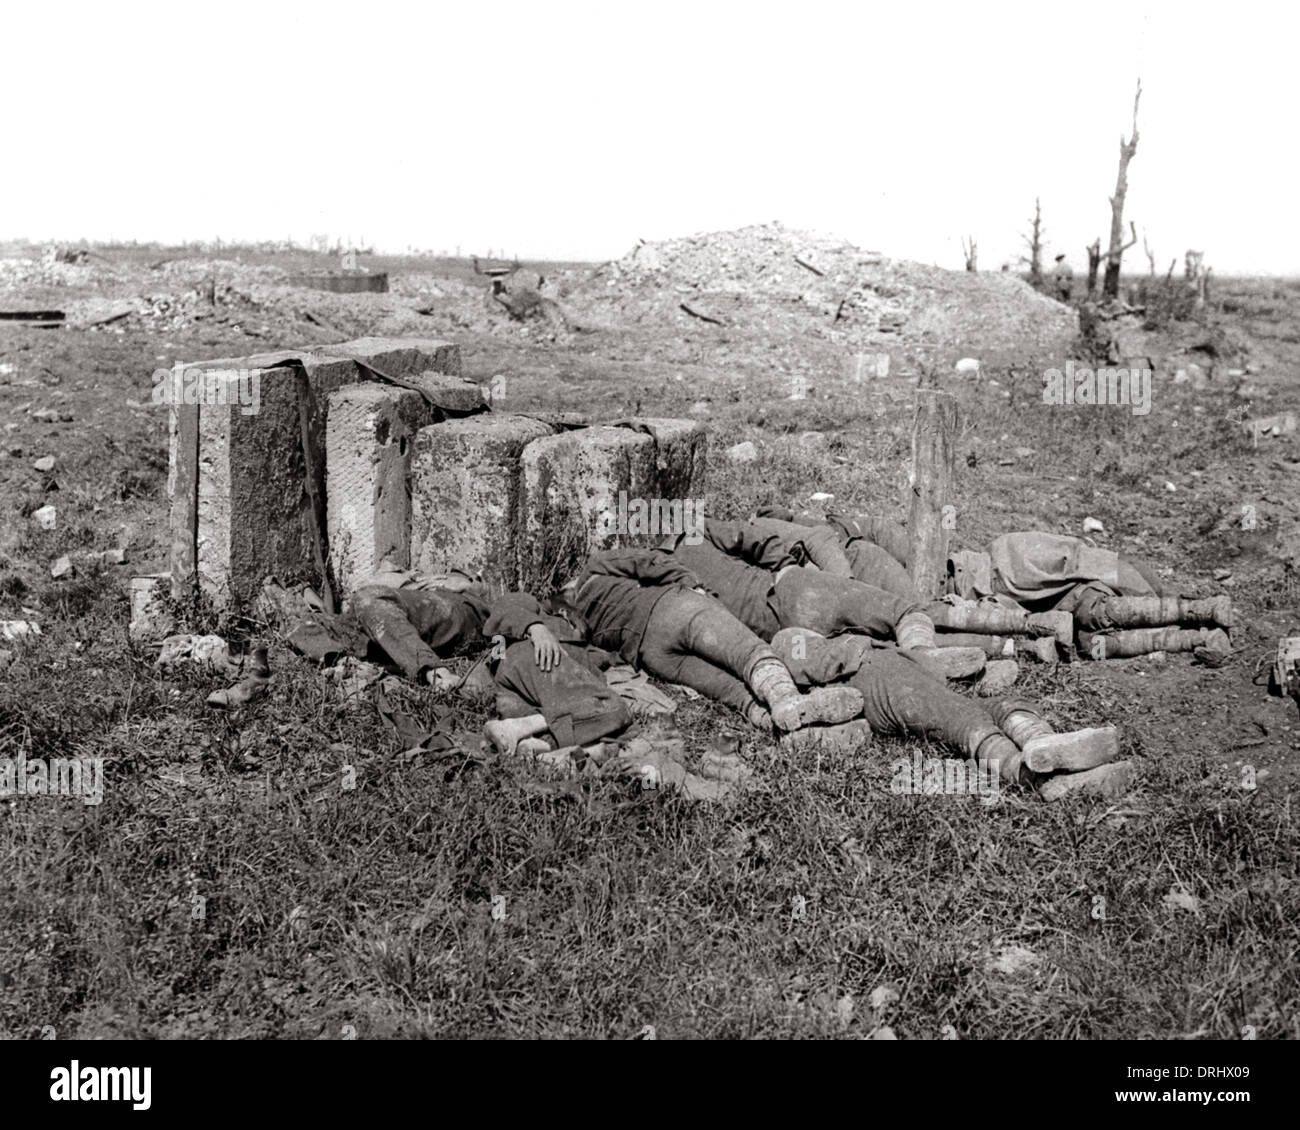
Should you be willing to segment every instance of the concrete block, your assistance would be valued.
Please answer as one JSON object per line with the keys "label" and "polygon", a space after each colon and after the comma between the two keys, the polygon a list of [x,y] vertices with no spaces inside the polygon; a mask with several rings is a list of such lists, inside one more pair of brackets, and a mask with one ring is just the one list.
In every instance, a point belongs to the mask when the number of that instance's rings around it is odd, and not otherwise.
{"label": "concrete block", "polygon": [[657,497],[663,499],[699,499],[704,493],[707,475],[708,443],[708,429],[701,421],[689,419],[651,418],[635,418],[632,423],[648,428],[656,443]]}
{"label": "concrete block", "polygon": [[434,421],[438,411],[417,392],[375,381],[340,388],[330,394],[326,438],[326,502],[328,542],[334,572],[341,594],[347,594],[371,577],[385,560],[394,568],[405,569],[410,566],[411,512],[410,473],[415,434]]}
{"label": "concrete block", "polygon": [[575,575],[588,554],[630,543],[619,529],[619,503],[621,493],[630,498],[658,498],[655,439],[649,434],[626,428],[600,426],[558,434],[533,441],[524,449],[522,459],[522,526],[520,544],[521,584],[538,595],[546,593]]}
{"label": "concrete block", "polygon": [[459,377],[462,371],[459,345],[438,339],[408,338],[364,337],[347,342],[319,347],[313,352],[322,357],[344,358],[375,365],[388,375],[410,379],[428,371]]}
{"label": "concrete block", "polygon": [[422,429],[415,437],[411,471],[412,516],[411,567],[421,574],[441,574],[457,568],[473,574],[482,571],[486,583],[504,590],[518,587],[520,576],[519,560],[521,520],[521,457],[528,444],[552,434],[550,425],[529,417],[488,413],[444,422]]}
{"label": "concrete block", "polygon": [[[370,362],[389,374],[428,388],[432,396],[446,394],[461,368],[457,345],[432,339],[364,338],[308,352],[288,351],[195,363],[184,368],[202,372],[205,390],[196,403],[170,403],[171,464],[168,483],[171,506],[173,589],[187,592],[194,583],[219,607],[241,606],[254,600],[266,575],[276,575],[285,585],[303,580],[318,587],[323,582],[315,563],[312,493],[324,511],[328,396],[341,387],[372,379],[359,362]],[[303,456],[296,370],[288,363],[299,362],[307,376],[307,441],[314,473],[309,482]],[[249,382],[256,382],[256,399],[248,404]]]}

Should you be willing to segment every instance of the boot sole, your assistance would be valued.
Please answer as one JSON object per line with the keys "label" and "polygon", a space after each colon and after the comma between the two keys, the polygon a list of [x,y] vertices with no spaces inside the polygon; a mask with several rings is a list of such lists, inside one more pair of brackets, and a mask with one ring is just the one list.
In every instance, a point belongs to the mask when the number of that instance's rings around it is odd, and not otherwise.
{"label": "boot sole", "polygon": [[919,650],[941,669],[947,679],[961,679],[977,674],[984,670],[989,659],[981,647],[937,647]]}
{"label": "boot sole", "polygon": [[1047,773],[1063,771],[1074,773],[1088,770],[1113,761],[1119,752],[1119,733],[1115,727],[1101,727],[1035,737],[1027,741],[1023,748],[1025,763],[1035,773]]}
{"label": "boot sole", "polygon": [[1118,797],[1129,790],[1136,776],[1136,769],[1132,762],[1126,761],[1107,764],[1076,773],[1068,773],[1049,779],[1040,786],[1040,794],[1045,801],[1054,801],[1069,795],[1097,795],[1109,798]]}
{"label": "boot sole", "polygon": [[864,703],[862,695],[856,688],[844,686],[818,688],[800,696],[798,704],[800,725],[820,724],[837,724],[847,722],[861,714]]}

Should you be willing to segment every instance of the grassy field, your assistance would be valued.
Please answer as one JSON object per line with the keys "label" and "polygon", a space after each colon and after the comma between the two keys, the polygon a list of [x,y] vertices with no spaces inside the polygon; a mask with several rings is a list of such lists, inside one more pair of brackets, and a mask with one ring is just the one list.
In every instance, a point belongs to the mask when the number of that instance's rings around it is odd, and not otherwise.
{"label": "grassy field", "polygon": [[[1298,493],[1295,439],[1254,448],[1237,424],[1242,398],[1225,389],[1158,383],[1150,417],[1115,409],[1069,412],[1041,402],[1040,357],[957,386],[964,418],[957,503],[959,541],[972,546],[1005,529],[1105,522],[1108,545],[1144,555],[1190,590],[1210,591],[1224,566],[1245,619],[1233,663],[1219,671],[1192,666],[1189,657],[1025,668],[1019,690],[1040,698],[1058,727],[1116,722],[1141,769],[1139,789],[1121,801],[1050,804],[1010,791],[991,807],[973,798],[894,795],[889,787],[894,760],[938,751],[884,738],[843,757],[807,760],[756,736],[720,710],[683,700],[677,720],[694,754],[722,731],[738,732],[756,783],[732,803],[704,807],[618,779],[545,780],[499,758],[404,754],[369,694],[351,697],[283,647],[273,646],[274,690],[266,702],[234,719],[204,711],[209,678],[158,673],[151,652],[128,642],[124,575],[164,567],[166,422],[140,402],[152,368],[177,358],[250,352],[233,328],[194,329],[167,336],[0,330],[0,356],[34,384],[0,387],[0,419],[18,456],[0,456],[0,619],[39,614],[45,633],[0,675],[0,756],[106,758],[104,803],[42,797],[0,800],[0,1034],[11,1036],[294,1037],[742,1037],[1059,1038],[1300,1037],[1300,832],[1290,810],[1300,732],[1294,703],[1268,699],[1251,677],[1278,634],[1298,630],[1296,585],[1269,550]],[[708,513],[722,518],[829,489],[840,503],[898,511],[909,449],[911,371],[863,386],[828,377],[808,400],[789,401],[781,377],[733,339],[738,363],[726,368],[626,358],[627,340],[596,332],[549,350],[505,335],[462,338],[469,375],[511,374],[511,408],[570,407],[598,416],[707,414],[717,451],[747,438],[761,445],[759,464],[713,461]],[[1296,287],[1237,283],[1233,321],[1282,370],[1295,360]],[[400,706],[426,725],[450,710],[455,730],[477,732],[490,703],[410,688],[396,692]],[[75,419],[53,427],[31,423],[27,406],[56,396]],[[258,627],[194,613],[188,625],[256,639]],[[90,563],[84,552],[130,543],[128,569]],[[1270,519],[1252,532],[1221,518],[1249,501]],[[26,518],[42,502],[58,503],[59,528],[43,532]],[[1297,405],[1293,375],[1268,392],[1269,411]],[[74,578],[51,581],[47,564],[66,551],[79,563]],[[57,449],[60,463],[49,477],[31,470],[32,457]],[[1259,786],[1243,789],[1243,761]]]}

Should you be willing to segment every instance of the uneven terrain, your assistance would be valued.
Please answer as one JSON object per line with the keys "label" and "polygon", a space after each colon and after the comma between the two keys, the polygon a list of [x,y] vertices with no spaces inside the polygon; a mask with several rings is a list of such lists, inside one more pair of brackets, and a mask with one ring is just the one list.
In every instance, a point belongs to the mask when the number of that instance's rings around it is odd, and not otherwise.
{"label": "uneven terrain", "polygon": [[[368,264],[392,275],[389,294],[341,296],[288,285],[289,274],[336,265],[322,256],[272,249],[95,248],[85,263],[43,265],[39,248],[0,247],[0,310],[65,309],[68,328],[0,327],[0,620],[34,620],[43,630],[0,674],[0,757],[106,757],[104,803],[41,796],[0,801],[0,1033],[19,1036],[296,1037],[398,1036],[785,1037],[1300,1037],[1298,832],[1290,807],[1300,749],[1300,713],[1257,683],[1280,635],[1300,633],[1300,436],[1251,437],[1242,420],[1300,409],[1300,283],[1223,279],[1202,316],[1152,325],[1146,341],[1156,366],[1151,411],[1043,404],[1043,370],[1080,356],[1075,313],[1009,276],[942,272],[773,226],[636,248],[616,264],[527,265],[563,316],[515,324],[465,262],[392,259]],[[844,757],[806,760],[744,731],[719,708],[684,700],[677,719],[696,753],[721,732],[738,732],[757,783],[733,804],[707,807],[621,781],[550,782],[494,758],[406,754],[369,692],[354,696],[273,642],[274,691],[264,704],[231,719],[204,709],[209,677],[159,674],[151,651],[128,642],[127,577],[166,568],[166,408],[151,401],[151,373],[174,363],[325,342],[373,332],[444,336],[461,343],[467,374],[491,388],[498,408],[705,417],[714,432],[708,514],[725,518],[828,490],[840,505],[901,514],[916,382],[938,380],[962,402],[956,540],[974,548],[1002,530],[1036,527],[1079,533],[1089,515],[1105,525],[1098,543],[1147,558],[1188,593],[1230,592],[1241,611],[1232,662],[1214,670],[1184,656],[1022,668],[1020,690],[1040,698],[1059,727],[1116,722],[1141,770],[1137,790],[1119,802],[893,795],[890,765],[919,747],[883,738]],[[459,730],[476,731],[489,703],[405,687],[396,697],[422,723],[450,711]],[[194,613],[189,626],[220,631],[239,646],[260,638],[258,626]],[[758,462],[735,465],[722,453],[744,439],[758,445]],[[30,518],[45,504],[58,510],[52,531]],[[74,572],[54,580],[50,565],[67,553]],[[982,361],[977,375],[953,372],[965,356]],[[861,358],[889,353],[887,377]]]}

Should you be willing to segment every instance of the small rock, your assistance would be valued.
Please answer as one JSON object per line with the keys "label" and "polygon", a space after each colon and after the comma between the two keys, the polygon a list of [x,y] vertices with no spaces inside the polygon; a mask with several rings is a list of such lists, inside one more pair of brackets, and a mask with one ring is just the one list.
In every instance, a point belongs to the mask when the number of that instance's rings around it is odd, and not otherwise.
{"label": "small rock", "polygon": [[49,423],[55,423],[59,421],[60,415],[58,411],[51,409],[39,409],[30,413],[32,418],[39,421]]}
{"label": "small rock", "polygon": [[1171,890],[1161,901],[1165,908],[1171,910],[1186,910],[1199,914],[1200,900],[1182,887],[1178,887]]}
{"label": "small rock", "polygon": [[41,529],[52,530],[56,529],[57,511],[53,505],[46,505],[34,511],[31,516]]}
{"label": "small rock", "polygon": [[1174,483],[1170,481],[1166,481],[1164,485],[1166,491],[1171,492],[1176,492],[1178,488]]}
{"label": "small rock", "polygon": [[875,1029],[868,1035],[867,1039],[872,1040],[897,1040],[897,1036],[889,1026],[882,1026]]}
{"label": "small rock", "polygon": [[869,1000],[872,1010],[880,1011],[901,999],[899,991],[891,985],[881,985],[872,990]]}
{"label": "small rock", "polygon": [[1013,659],[996,659],[987,661],[984,673],[976,687],[977,693],[982,696],[994,696],[1004,692],[1015,684],[1019,673],[1018,663]]}
{"label": "small rock", "polygon": [[73,566],[70,556],[65,554],[55,561],[50,570],[51,577],[55,579],[60,579],[69,576],[73,573]]}
{"label": "small rock", "polygon": [[727,449],[727,456],[734,463],[748,463],[758,460],[758,451],[754,443],[745,441]]}
{"label": "small rock", "polygon": [[1230,580],[1232,576],[1232,571],[1224,568],[1219,568],[1214,570],[1213,576],[1216,581],[1223,582]]}
{"label": "small rock", "polygon": [[55,456],[46,456],[38,459],[33,463],[34,469],[41,472],[49,472],[54,469],[56,462]]}
{"label": "small rock", "polygon": [[957,361],[954,367],[957,373],[970,374],[978,373],[980,369],[980,363],[978,359],[966,357]]}
{"label": "small rock", "polygon": [[830,492],[812,492],[809,496],[810,503],[821,505],[828,504],[834,501],[835,495]]}
{"label": "small rock", "polygon": [[1105,530],[1103,523],[1094,517],[1089,516],[1084,519],[1082,528],[1085,535],[1093,533],[1104,534]]}
{"label": "small rock", "polygon": [[39,624],[32,621],[7,620],[0,622],[0,638],[9,642],[21,642],[42,634]]}

